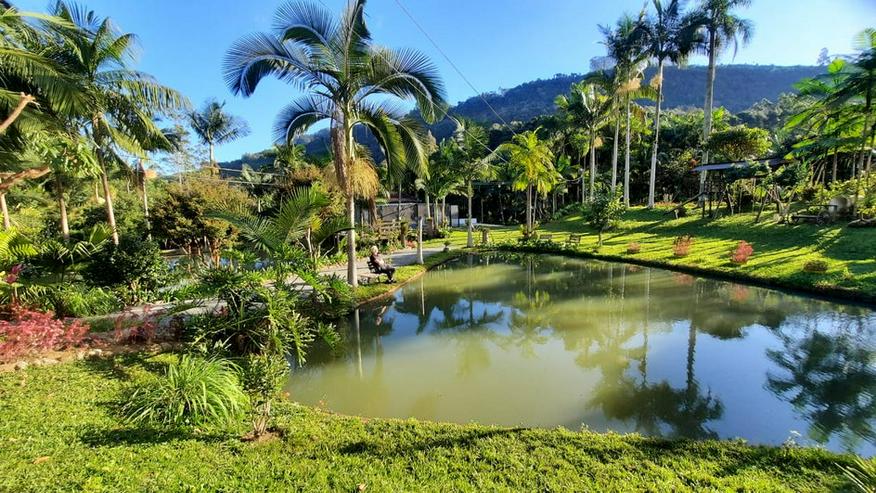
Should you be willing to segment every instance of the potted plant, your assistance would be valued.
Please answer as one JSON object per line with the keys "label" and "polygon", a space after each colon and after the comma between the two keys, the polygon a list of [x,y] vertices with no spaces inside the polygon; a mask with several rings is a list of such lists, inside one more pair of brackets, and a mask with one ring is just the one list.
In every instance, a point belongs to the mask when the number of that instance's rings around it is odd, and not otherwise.
{"label": "potted plant", "polygon": [[444,243],[444,247],[443,251],[446,252],[447,252],[450,250],[450,246],[451,242],[449,240],[445,240]]}

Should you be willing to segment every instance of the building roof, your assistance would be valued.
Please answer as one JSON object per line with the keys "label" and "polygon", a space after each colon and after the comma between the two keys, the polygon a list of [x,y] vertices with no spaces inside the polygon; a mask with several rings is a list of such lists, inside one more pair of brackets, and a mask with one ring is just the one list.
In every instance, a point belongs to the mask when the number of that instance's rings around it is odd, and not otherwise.
{"label": "building roof", "polygon": [[713,163],[694,167],[692,171],[696,172],[705,171],[709,171],[724,170],[734,168],[745,168],[750,167],[752,163],[764,163],[771,167],[777,167],[792,161],[782,158],[765,158],[763,159],[758,159],[742,161],[718,163]]}

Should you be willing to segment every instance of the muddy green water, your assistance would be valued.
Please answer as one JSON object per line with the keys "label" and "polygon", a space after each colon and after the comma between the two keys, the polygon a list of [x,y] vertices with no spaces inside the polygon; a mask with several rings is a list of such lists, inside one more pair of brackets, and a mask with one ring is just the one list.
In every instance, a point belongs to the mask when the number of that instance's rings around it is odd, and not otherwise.
{"label": "muddy green water", "polygon": [[876,455],[876,313],[869,308],[817,300],[793,294],[632,265],[534,255],[485,255],[466,257],[441,266],[403,288],[385,303],[358,310],[342,328],[345,342],[333,351],[315,350],[305,367],[294,370],[287,387],[293,399],[344,414],[535,427],[590,428],[668,437],[741,438],[753,443],[776,444],[788,443]]}

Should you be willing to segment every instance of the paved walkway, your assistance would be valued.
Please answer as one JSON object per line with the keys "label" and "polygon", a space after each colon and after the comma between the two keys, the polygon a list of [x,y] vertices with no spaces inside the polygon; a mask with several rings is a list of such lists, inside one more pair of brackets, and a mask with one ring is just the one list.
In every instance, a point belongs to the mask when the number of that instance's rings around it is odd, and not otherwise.
{"label": "paved walkway", "polygon": [[[179,302],[157,303],[126,308],[125,312],[121,312],[86,318],[90,321],[109,319],[113,320],[121,316],[142,316],[147,312],[154,315],[161,314],[174,306]],[[391,265],[398,267],[415,264],[416,260],[416,249],[402,249],[383,256]],[[344,263],[321,268],[320,273],[324,275],[333,275],[343,279],[347,278],[347,265]],[[190,315],[212,311],[221,306],[219,300],[207,300],[203,305],[183,312]],[[357,271],[360,277],[370,272],[367,266],[367,257],[357,260]],[[442,251],[443,247],[428,247],[423,249],[423,259]],[[291,280],[292,284],[300,286],[305,290],[310,289],[297,277]]]}

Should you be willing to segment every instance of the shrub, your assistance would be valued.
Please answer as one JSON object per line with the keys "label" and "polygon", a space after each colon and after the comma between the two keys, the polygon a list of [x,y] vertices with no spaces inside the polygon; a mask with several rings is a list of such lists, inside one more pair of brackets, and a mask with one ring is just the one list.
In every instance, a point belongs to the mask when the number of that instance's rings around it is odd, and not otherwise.
{"label": "shrub", "polygon": [[145,424],[162,427],[174,427],[193,426],[198,427],[230,425],[240,418],[247,407],[248,401],[239,381],[236,367],[225,359],[206,359],[184,354],[176,363],[169,364],[162,376],[141,382],[128,394],[121,408],[121,417],[129,423],[137,425]]}
{"label": "shrub", "polygon": [[249,398],[252,405],[252,432],[255,438],[266,434],[271,413],[271,402],[278,397],[284,382],[288,379],[289,366],[285,357],[279,354],[257,354],[247,356],[241,372],[241,377],[244,389]]}
{"label": "shrub", "polygon": [[125,305],[112,290],[96,287],[90,287],[77,283],[62,285],[53,285],[43,290],[31,290],[29,295],[22,296],[23,303],[38,307],[45,310],[52,310],[59,318],[74,317],[83,317],[108,314],[122,309]]}
{"label": "shrub", "polygon": [[629,254],[638,254],[641,250],[641,246],[640,244],[636,242],[631,242],[633,243],[628,244],[626,252]]}
{"label": "shrub", "polygon": [[827,271],[829,267],[828,263],[825,261],[820,259],[808,260],[804,265],[802,269],[806,272],[817,273],[823,273]]}
{"label": "shrub", "polygon": [[687,256],[690,252],[691,247],[693,243],[693,237],[689,235],[683,235],[676,238],[673,243],[673,254],[677,257],[682,257]]}
{"label": "shrub", "polygon": [[619,189],[614,192],[601,185],[597,190],[593,200],[589,203],[585,212],[585,218],[591,226],[597,230],[598,236],[598,241],[597,246],[601,248],[603,240],[603,233],[613,227],[626,210],[625,206],[621,200],[621,193]]}
{"label": "shrub", "polygon": [[305,314],[316,320],[336,320],[350,312],[355,300],[355,296],[351,286],[345,280],[332,276],[320,276],[315,283],[310,302],[302,303],[300,307]]}
{"label": "shrub", "polygon": [[59,350],[79,345],[89,330],[89,325],[77,320],[69,323],[55,318],[53,312],[44,312],[32,310],[21,306],[13,306],[11,310],[12,314],[11,320],[0,321],[0,360],[7,359],[26,354],[50,350]]}
{"label": "shrub", "polygon": [[754,250],[752,245],[744,240],[741,240],[738,244],[734,251],[731,254],[731,261],[736,264],[744,264],[748,261]]}
{"label": "shrub", "polygon": [[158,245],[153,241],[134,238],[127,238],[118,247],[110,246],[93,256],[85,272],[87,280],[94,285],[101,286],[116,286],[121,285],[127,287],[128,302],[134,303],[153,298],[156,291],[169,280],[169,269],[167,263],[162,257]]}

